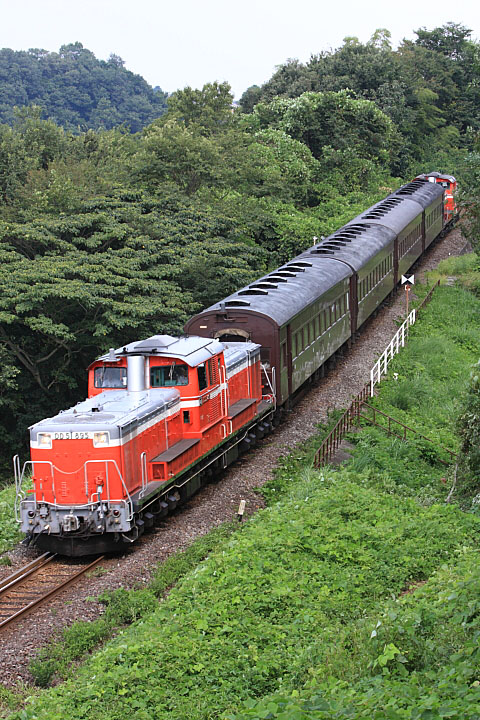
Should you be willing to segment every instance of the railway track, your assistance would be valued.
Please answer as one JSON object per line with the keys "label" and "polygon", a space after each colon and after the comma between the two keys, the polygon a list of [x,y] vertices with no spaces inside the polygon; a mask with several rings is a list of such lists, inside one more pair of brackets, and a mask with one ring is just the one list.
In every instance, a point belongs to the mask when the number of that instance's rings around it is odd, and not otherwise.
{"label": "railway track", "polygon": [[0,631],[6,627],[39,607],[50,600],[60,592],[78,580],[101,561],[105,556],[97,557],[94,561],[80,565],[78,561],[69,563],[58,559],[56,554],[47,552],[9,576],[0,580]]}

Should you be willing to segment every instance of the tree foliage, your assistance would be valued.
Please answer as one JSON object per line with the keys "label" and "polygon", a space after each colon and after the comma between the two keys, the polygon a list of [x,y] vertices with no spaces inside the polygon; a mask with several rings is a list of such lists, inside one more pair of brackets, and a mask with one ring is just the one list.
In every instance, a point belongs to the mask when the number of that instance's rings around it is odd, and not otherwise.
{"label": "tree foliage", "polygon": [[262,87],[254,86],[246,91],[241,100],[243,112],[251,113],[258,104],[271,102],[276,98],[297,98],[308,92],[336,92],[349,89],[355,97],[373,101],[393,121],[403,140],[391,160],[391,167],[394,172],[404,173],[413,160],[428,156],[432,143],[455,149],[459,142],[469,144],[468,128],[478,131],[480,127],[480,45],[471,39],[471,30],[461,24],[448,23],[432,30],[417,29],[415,40],[404,40],[396,51],[391,48],[389,30],[378,28],[367,43],[362,43],[355,37],[346,37],[342,46],[333,51],[314,54],[306,64],[291,59],[279,67],[270,79]]}
{"label": "tree foliage", "polygon": [[464,404],[463,410],[458,423],[462,445],[461,450],[464,481],[467,486],[475,488],[478,493],[480,490],[480,360],[473,368],[471,373],[469,389]]}

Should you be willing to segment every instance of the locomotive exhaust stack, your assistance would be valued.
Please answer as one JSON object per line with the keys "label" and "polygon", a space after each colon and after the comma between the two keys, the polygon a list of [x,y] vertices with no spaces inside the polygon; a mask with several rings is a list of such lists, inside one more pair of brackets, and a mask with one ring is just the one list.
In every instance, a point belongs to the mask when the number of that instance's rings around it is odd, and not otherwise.
{"label": "locomotive exhaust stack", "polygon": [[143,392],[145,389],[145,357],[141,355],[129,355],[127,358],[127,389],[129,393],[134,393]]}

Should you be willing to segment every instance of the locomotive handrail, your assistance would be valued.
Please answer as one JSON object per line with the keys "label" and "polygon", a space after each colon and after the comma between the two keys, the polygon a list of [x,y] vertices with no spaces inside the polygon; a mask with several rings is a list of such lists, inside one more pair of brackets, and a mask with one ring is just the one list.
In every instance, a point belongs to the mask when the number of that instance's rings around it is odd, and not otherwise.
{"label": "locomotive handrail", "polygon": [[141,473],[142,475],[142,488],[139,494],[139,498],[143,498],[147,485],[147,462],[146,453],[145,451],[140,454]]}
{"label": "locomotive handrail", "polygon": [[[86,488],[88,488],[87,465],[95,463],[104,463],[106,467],[106,478],[107,486],[108,502],[118,502],[115,500],[111,500],[109,491],[108,480],[108,464],[112,463],[114,466],[120,479],[123,489],[128,499],[126,500],[122,498],[118,500],[124,502],[128,508],[129,512],[128,511],[127,521],[131,521],[133,517],[133,503],[125,482],[116,462],[114,459],[106,459],[102,460],[89,460],[84,463],[84,467]],[[88,489],[87,490],[87,503],[88,501]]]}
{"label": "locomotive handrail", "polygon": [[268,385],[271,391],[271,395],[273,399],[273,405],[276,409],[276,397],[275,382],[276,378],[275,371],[275,367],[271,368],[272,380],[269,378],[266,366],[267,365],[261,364],[261,367],[264,373],[267,380]]}
{"label": "locomotive handrail", "polygon": [[16,522],[20,522],[20,507],[25,495],[22,489],[25,465],[21,471],[20,466],[20,459],[17,453],[13,458],[14,473],[15,483],[15,495],[14,510],[15,518]]}
{"label": "locomotive handrail", "polygon": [[[22,503],[25,499],[25,494],[18,503],[18,500],[22,494],[21,488],[23,484],[26,467],[31,465],[32,469],[32,476],[33,476],[35,464],[45,464],[50,466],[52,478],[52,487],[54,488],[54,467],[51,461],[30,460],[24,462],[21,472],[20,469],[20,464],[19,457],[17,454],[14,458],[16,492],[15,507],[15,518],[17,522],[21,522],[19,510]],[[33,487],[33,498],[36,506],[37,500],[35,485]],[[54,495],[54,504],[56,504],[56,497],[55,492],[53,489]],[[15,457],[18,461],[18,467],[15,467]],[[18,505],[18,513],[17,510],[17,503]]]}

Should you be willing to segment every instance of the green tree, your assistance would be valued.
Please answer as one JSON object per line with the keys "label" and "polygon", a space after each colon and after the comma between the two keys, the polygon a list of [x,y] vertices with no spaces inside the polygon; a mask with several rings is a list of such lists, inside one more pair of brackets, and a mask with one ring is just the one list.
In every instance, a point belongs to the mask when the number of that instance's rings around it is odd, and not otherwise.
{"label": "green tree", "polygon": [[192,129],[172,120],[160,124],[156,122],[146,129],[144,142],[141,149],[135,159],[135,174],[149,190],[155,192],[161,183],[166,182],[174,183],[189,196],[197,192],[203,184],[216,184],[219,178],[220,162],[219,148],[215,142]]}
{"label": "green tree", "polygon": [[[295,99],[277,99],[268,104],[260,103],[255,107],[253,115],[260,128],[274,127],[285,132],[291,137],[307,146],[314,157],[320,161],[324,172],[339,167],[348,178],[354,158],[358,159],[365,170],[364,182],[377,163],[379,168],[386,168],[390,159],[391,143],[395,133],[393,125],[388,117],[371,101],[355,99],[347,90],[338,92],[306,93]],[[362,180],[356,176],[355,183]]]}
{"label": "green tree", "polygon": [[470,241],[476,252],[480,254],[480,144],[477,140],[478,150],[468,154],[461,170],[461,187],[459,197],[461,207],[463,211],[462,232],[466,239]]}
{"label": "green tree", "polygon": [[232,109],[233,97],[230,86],[227,82],[220,83],[215,82],[205,84],[202,89],[193,89],[188,86],[172,94],[168,100],[168,114],[169,120],[173,117],[187,127],[194,125],[205,135],[211,135],[223,130],[232,122]]}

